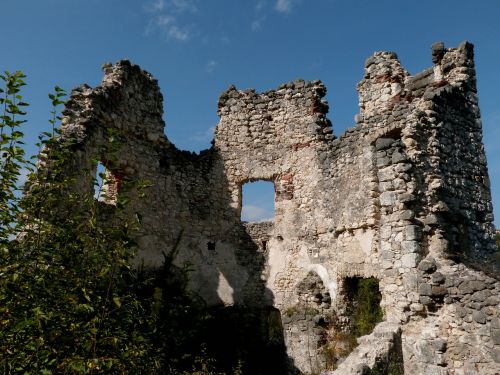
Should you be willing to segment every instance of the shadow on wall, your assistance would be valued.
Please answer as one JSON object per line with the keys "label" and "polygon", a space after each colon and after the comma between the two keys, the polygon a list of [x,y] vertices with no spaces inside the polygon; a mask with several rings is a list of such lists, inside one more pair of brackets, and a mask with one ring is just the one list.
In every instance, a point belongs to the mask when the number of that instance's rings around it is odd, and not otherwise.
{"label": "shadow on wall", "polygon": [[242,306],[222,307],[207,307],[203,300],[195,297],[186,290],[188,274],[171,263],[172,259],[167,256],[164,266],[154,274],[154,284],[139,293],[147,299],[154,295],[161,295],[161,307],[158,312],[159,319],[156,328],[156,342],[161,351],[163,373],[182,374],[201,373],[222,375],[243,374],[255,375],[278,374],[296,374],[293,370],[289,371],[284,354],[283,336],[280,312],[271,307],[249,308]]}
{"label": "shadow on wall", "polygon": [[[197,358],[214,360],[213,365],[220,373],[233,374],[237,368],[240,374],[257,375],[298,374],[292,361],[286,353],[280,312],[273,308],[274,300],[273,294],[266,286],[262,276],[266,262],[265,246],[255,244],[239,216],[239,210],[230,208],[231,192],[223,172],[221,156],[213,149],[199,155],[180,151],[167,142],[155,145],[150,155],[139,154],[143,144],[135,145],[133,140],[125,141],[114,156],[115,164],[94,162],[97,154],[100,160],[112,159],[109,155],[100,155],[98,150],[107,140],[105,135],[85,138],[88,143],[79,144],[80,150],[74,153],[73,170],[92,169],[93,176],[83,176],[81,183],[102,205],[103,222],[112,223],[115,210],[114,200],[107,199],[96,193],[90,181],[97,174],[102,174],[100,185],[106,187],[104,176],[122,176],[122,171],[137,158],[139,165],[151,165],[151,157],[159,157],[158,166],[154,169],[136,169],[125,178],[136,181],[149,180],[155,183],[146,190],[147,198],[138,198],[137,192],[120,191],[116,178],[108,178],[107,198],[123,194],[130,195],[126,209],[130,216],[139,215],[143,223],[138,236],[155,239],[148,248],[140,247],[147,252],[152,246],[167,253],[165,263],[156,276],[151,289],[140,292],[146,297],[152,297],[159,292],[161,300],[156,339],[164,354],[164,373],[170,373],[170,368],[192,371]],[[172,263],[179,256],[187,266],[194,256],[202,260],[199,269],[187,273]],[[232,292],[233,306],[225,307],[227,303],[219,295],[222,278]],[[203,299],[193,293],[187,293],[188,280],[198,277],[197,286],[203,289]],[[111,124],[103,122],[101,127],[88,129],[99,134]],[[182,244],[164,240],[178,236],[182,233],[178,241]],[[242,284],[241,270],[248,276]],[[93,165],[86,169],[81,166]],[[192,227],[184,228],[189,223]]]}
{"label": "shadow on wall", "polygon": [[[187,335],[191,337],[185,350],[189,352],[193,348],[203,349],[205,357],[213,359],[217,370],[227,374],[233,374],[237,368],[241,374],[256,375],[279,375],[298,374],[292,359],[287,357],[280,311],[274,308],[274,295],[266,286],[262,276],[265,270],[267,248],[262,241],[256,243],[250,235],[248,226],[240,220],[240,210],[231,208],[231,191],[222,167],[222,159],[216,150],[212,149],[202,155],[192,155],[170,148],[169,169],[160,171],[166,174],[175,174],[175,170],[184,170],[187,163],[198,172],[189,173],[190,181],[184,181],[185,185],[196,187],[184,195],[181,189],[177,198],[189,211],[190,220],[193,226],[184,232],[178,254],[176,264],[188,264],[195,257],[200,258],[191,272],[186,273],[186,278],[176,290],[192,290],[189,301],[192,316],[177,326],[191,327]],[[171,335],[178,337],[187,334],[175,326],[171,332],[165,331],[162,336]],[[171,275],[183,273],[178,269],[161,276],[163,281],[176,280]],[[166,319],[171,314],[166,311],[160,315]],[[227,293],[233,303],[228,306]],[[202,233],[195,233],[197,228],[201,228]],[[172,299],[179,298],[172,292]],[[224,290],[221,295],[221,280]],[[213,202],[210,206],[202,202]],[[163,304],[168,307],[168,300]],[[204,242],[199,238],[207,238]],[[168,329],[169,323],[165,322]]]}

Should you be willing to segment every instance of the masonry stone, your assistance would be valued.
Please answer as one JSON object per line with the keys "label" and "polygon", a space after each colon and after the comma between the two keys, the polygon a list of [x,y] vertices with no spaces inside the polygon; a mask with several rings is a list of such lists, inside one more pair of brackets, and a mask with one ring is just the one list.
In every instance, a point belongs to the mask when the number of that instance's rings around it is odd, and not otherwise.
{"label": "masonry stone", "polygon": [[[160,268],[165,255],[175,250],[175,265],[190,267],[188,288],[209,306],[255,307],[279,311],[289,365],[288,373],[367,374],[400,352],[405,374],[473,374],[492,375],[500,373],[499,314],[500,281],[488,173],[483,144],[472,45],[466,41],[456,48],[446,48],[442,43],[432,46],[432,67],[412,76],[403,68],[394,52],[377,52],[366,61],[363,79],[358,85],[360,111],[354,127],[337,137],[327,116],[326,88],[321,81],[295,81],[262,93],[230,87],[219,97],[217,108],[219,118],[211,148],[197,154],[176,149],[164,133],[163,98],[155,78],[127,60],[105,66],[102,84],[95,88],[84,85],[74,89],[63,113],[61,139],[75,138],[67,170],[77,174],[75,188],[86,194],[92,194],[97,159],[105,166],[115,193],[129,195],[128,213],[142,218],[142,225],[136,234],[137,250],[133,265]],[[345,320],[347,278],[375,278],[379,281],[384,319],[371,334],[359,338],[356,349],[333,372],[324,354],[326,327],[333,316]],[[270,181],[275,188],[275,216],[272,222],[247,223],[241,220],[243,184],[259,180]],[[147,181],[144,191],[120,191],[122,180]],[[113,220],[114,201],[101,201],[107,220]],[[119,149],[108,147],[112,137],[119,140]]]}

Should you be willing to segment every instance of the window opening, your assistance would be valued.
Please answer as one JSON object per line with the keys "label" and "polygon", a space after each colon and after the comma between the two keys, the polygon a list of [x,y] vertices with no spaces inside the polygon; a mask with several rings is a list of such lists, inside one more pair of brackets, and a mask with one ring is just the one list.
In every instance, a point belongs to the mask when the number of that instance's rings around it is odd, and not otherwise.
{"label": "window opening", "polygon": [[241,220],[248,222],[257,222],[272,221],[274,220],[275,202],[275,190],[273,182],[265,180],[258,180],[258,181],[246,183],[242,186],[242,199]]}
{"label": "window opening", "polygon": [[350,322],[350,329],[355,336],[358,337],[371,333],[377,323],[381,322],[383,317],[383,312],[380,304],[382,297],[379,287],[379,280],[375,278],[349,277],[344,280],[344,290]]}
{"label": "window opening", "polygon": [[107,169],[102,162],[98,162],[96,168],[96,174],[94,182],[94,198],[101,202],[109,204],[116,204],[118,192],[120,185],[121,179],[119,175]]}
{"label": "window opening", "polygon": [[262,248],[263,250],[267,250],[267,242],[266,240],[262,240]]}

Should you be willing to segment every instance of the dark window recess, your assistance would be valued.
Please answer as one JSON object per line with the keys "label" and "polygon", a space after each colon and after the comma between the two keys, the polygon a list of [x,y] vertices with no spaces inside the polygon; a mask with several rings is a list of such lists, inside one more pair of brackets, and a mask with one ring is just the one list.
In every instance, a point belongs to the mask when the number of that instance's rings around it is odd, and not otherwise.
{"label": "dark window recess", "polygon": [[267,250],[267,241],[265,240],[262,241],[262,246],[263,250]]}
{"label": "dark window recess", "polygon": [[160,168],[165,169],[169,169],[170,165],[169,159],[165,156],[162,156],[159,160],[159,164]]}
{"label": "dark window recess", "polygon": [[371,333],[376,324],[382,321],[383,313],[380,304],[382,297],[379,288],[379,280],[375,278],[347,277],[344,282],[344,290],[350,322],[350,329],[353,334],[358,337]]}
{"label": "dark window recess", "polygon": [[213,251],[216,249],[216,243],[214,242],[209,242],[211,241],[207,242],[207,249]]}

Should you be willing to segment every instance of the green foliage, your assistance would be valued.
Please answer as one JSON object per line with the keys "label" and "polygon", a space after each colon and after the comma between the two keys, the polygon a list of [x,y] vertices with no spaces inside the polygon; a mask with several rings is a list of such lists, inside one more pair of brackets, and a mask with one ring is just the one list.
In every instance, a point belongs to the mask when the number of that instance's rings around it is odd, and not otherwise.
{"label": "green foliage", "polygon": [[[1,193],[2,214],[0,218],[1,237],[0,280],[0,372],[4,374],[67,373],[83,374],[104,373],[128,373],[131,368],[136,373],[155,373],[159,366],[151,340],[148,336],[151,332],[151,316],[130,286],[138,282],[138,274],[129,267],[129,259],[133,252],[132,236],[139,223],[123,217],[118,204],[115,214],[118,219],[104,225],[100,221],[101,203],[94,199],[92,192],[77,194],[73,188],[74,178],[65,170],[73,141],[69,138],[63,142],[55,140],[59,132],[54,126],[58,120],[57,109],[66,93],[59,88],[49,96],[53,105],[51,123],[53,132],[41,134],[39,145],[44,167],[36,170],[33,165],[26,161],[21,147],[23,134],[18,128],[24,121],[19,118],[25,113],[18,108],[25,105],[19,92],[24,83],[22,73],[0,75],[7,87],[1,90],[5,95],[0,103],[4,105],[1,127],[2,146]],[[19,189],[19,179],[23,169],[31,170],[28,194],[21,199],[15,194]]]}
{"label": "green foliage", "polygon": [[377,323],[381,322],[383,318],[383,312],[380,306],[381,298],[381,294],[379,290],[378,281],[374,278],[360,278],[356,280],[356,285],[353,291],[352,302],[353,300],[351,317],[352,323],[352,331],[355,336],[358,337],[371,333]]}
{"label": "green foliage", "polygon": [[3,87],[0,87],[0,203],[0,252],[5,253],[8,249],[10,240],[15,233],[16,219],[19,213],[19,208],[16,203],[19,190],[19,180],[26,162],[24,157],[23,140],[22,142],[23,134],[20,130],[21,125],[27,121],[24,118],[26,112],[22,109],[28,105],[24,102],[20,93],[21,88],[25,85],[25,75],[18,71],[13,74],[6,72],[0,75],[0,79],[3,83]]}

